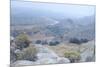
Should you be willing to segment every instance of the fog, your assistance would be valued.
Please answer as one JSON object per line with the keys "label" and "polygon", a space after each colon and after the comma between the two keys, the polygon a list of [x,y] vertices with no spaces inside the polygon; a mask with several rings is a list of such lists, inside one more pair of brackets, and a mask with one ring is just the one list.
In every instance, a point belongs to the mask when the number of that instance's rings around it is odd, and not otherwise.
{"label": "fog", "polygon": [[95,15],[95,6],[83,5],[79,5],[65,4],[61,4],[47,3],[42,3],[32,2],[18,1],[12,1],[11,4],[11,9],[12,13],[10,13],[14,15],[23,14],[24,16],[31,15],[32,15],[36,17],[37,16],[43,16],[54,17],[58,17],[61,18],[59,17],[63,18],[68,17],[77,18],[87,16]]}

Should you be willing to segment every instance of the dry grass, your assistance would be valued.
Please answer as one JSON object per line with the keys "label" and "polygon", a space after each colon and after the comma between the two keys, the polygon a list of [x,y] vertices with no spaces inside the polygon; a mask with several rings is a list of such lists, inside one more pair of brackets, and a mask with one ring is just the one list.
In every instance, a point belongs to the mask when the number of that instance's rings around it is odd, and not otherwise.
{"label": "dry grass", "polygon": [[45,46],[51,49],[60,56],[63,57],[64,57],[64,53],[67,51],[78,51],[79,50],[79,46],[78,45],[67,43],[69,44],[60,44],[56,46]]}
{"label": "dry grass", "polygon": [[51,49],[60,56],[63,57],[64,57],[64,53],[67,51],[78,51],[82,52],[87,49],[94,50],[94,46],[91,45],[94,45],[94,41],[90,41],[90,42],[79,45],[70,43],[65,43],[67,44],[62,43],[58,45],[54,46],[45,45],[47,46],[45,47],[49,47],[47,48]]}

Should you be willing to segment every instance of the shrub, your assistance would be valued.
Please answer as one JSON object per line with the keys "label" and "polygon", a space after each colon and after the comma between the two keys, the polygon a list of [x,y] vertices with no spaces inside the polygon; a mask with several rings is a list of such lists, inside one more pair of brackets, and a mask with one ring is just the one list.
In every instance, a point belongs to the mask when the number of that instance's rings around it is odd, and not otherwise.
{"label": "shrub", "polygon": [[24,48],[28,47],[31,41],[29,40],[29,36],[26,34],[24,33],[19,34],[16,38],[16,40],[17,48],[22,50]]}
{"label": "shrub", "polygon": [[71,38],[69,42],[72,43],[81,44],[80,40],[76,38]]}
{"label": "shrub", "polygon": [[46,41],[42,41],[42,45],[45,45],[49,43]]}
{"label": "shrub", "polygon": [[59,41],[55,41],[53,42],[52,40],[49,44],[50,46],[54,46],[60,43]]}
{"label": "shrub", "polygon": [[77,51],[66,51],[64,54],[64,55],[67,59],[68,57],[70,61],[73,62],[77,62],[80,58],[80,53]]}
{"label": "shrub", "polygon": [[81,39],[81,42],[84,43],[88,42],[88,39]]}
{"label": "shrub", "polygon": [[72,43],[74,43],[79,44],[88,42],[88,40],[86,39],[81,39],[75,38],[71,38],[69,42]]}
{"label": "shrub", "polygon": [[38,51],[37,50],[35,46],[30,46],[26,48],[25,48],[19,53],[15,54],[17,55],[17,60],[26,60],[35,61],[37,59],[36,55]]}
{"label": "shrub", "polygon": [[36,43],[37,44],[41,44],[41,40],[37,40]]}

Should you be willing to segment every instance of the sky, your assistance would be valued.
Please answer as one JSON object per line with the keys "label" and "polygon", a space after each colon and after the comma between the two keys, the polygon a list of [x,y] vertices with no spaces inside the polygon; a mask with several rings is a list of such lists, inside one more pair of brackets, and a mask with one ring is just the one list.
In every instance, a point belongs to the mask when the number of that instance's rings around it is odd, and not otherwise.
{"label": "sky", "polygon": [[81,17],[95,15],[95,6],[84,5],[80,5],[66,4],[61,4],[47,3],[42,3],[32,2],[18,1],[12,1],[11,4],[11,12],[14,14],[18,14],[22,13],[26,14],[29,13],[27,14],[31,13],[30,14],[32,13],[32,15],[37,16],[35,15],[40,16],[38,15],[43,16],[41,15],[45,16],[43,15],[47,16],[51,16],[51,15],[55,17],[58,15],[58,16],[65,17],[75,17],[73,18],[77,17]]}

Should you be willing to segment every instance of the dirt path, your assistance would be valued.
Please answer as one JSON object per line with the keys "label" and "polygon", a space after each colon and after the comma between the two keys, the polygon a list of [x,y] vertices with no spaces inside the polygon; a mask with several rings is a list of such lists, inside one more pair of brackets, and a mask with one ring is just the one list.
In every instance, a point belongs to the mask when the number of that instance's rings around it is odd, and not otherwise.
{"label": "dirt path", "polygon": [[59,63],[63,62],[64,63],[69,63],[70,61],[66,58],[59,57],[55,52],[48,48],[42,45],[37,44],[36,47],[37,47],[39,51],[37,55],[38,59],[36,62],[38,63],[36,64],[48,64]]}

